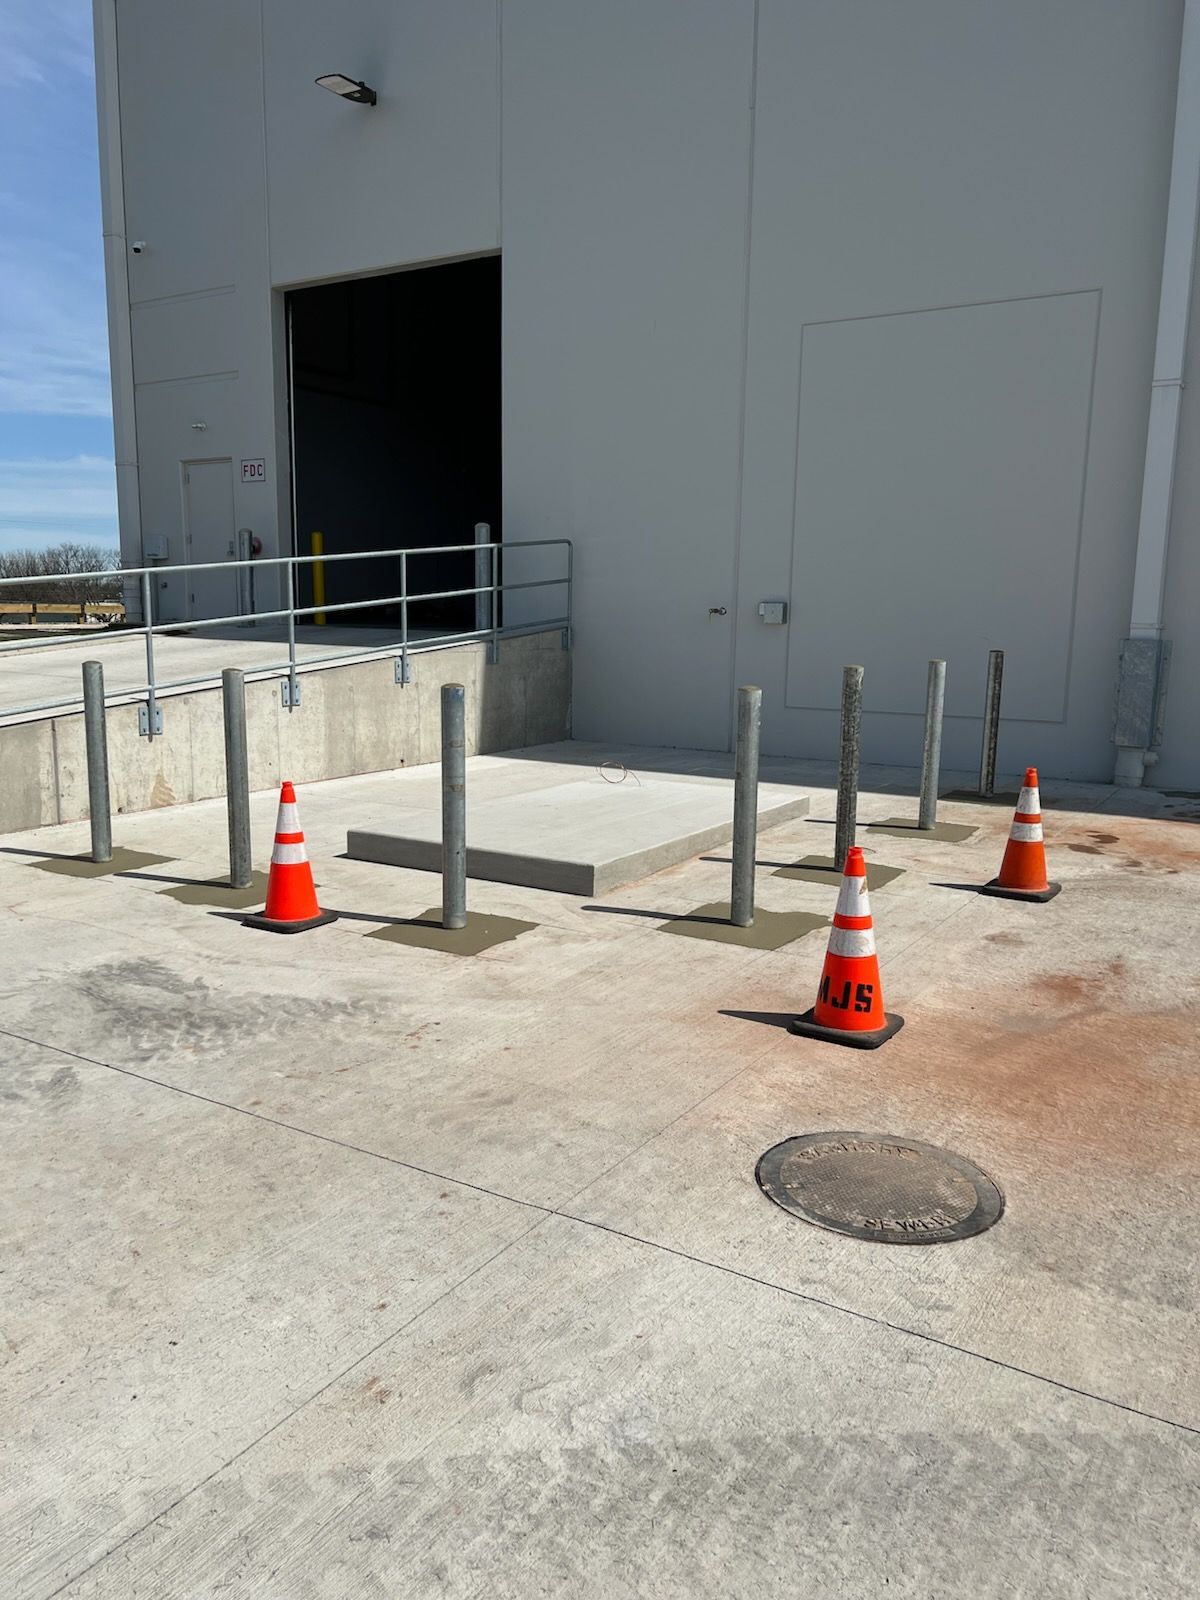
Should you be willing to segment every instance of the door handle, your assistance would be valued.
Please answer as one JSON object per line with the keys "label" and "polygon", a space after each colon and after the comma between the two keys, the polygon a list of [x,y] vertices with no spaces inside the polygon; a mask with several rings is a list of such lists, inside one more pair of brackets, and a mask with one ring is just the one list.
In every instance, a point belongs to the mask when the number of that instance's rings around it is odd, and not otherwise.
{"label": "door handle", "polygon": [[727,608],[724,606],[709,607],[708,614],[709,619],[718,616],[723,616],[727,615]]}

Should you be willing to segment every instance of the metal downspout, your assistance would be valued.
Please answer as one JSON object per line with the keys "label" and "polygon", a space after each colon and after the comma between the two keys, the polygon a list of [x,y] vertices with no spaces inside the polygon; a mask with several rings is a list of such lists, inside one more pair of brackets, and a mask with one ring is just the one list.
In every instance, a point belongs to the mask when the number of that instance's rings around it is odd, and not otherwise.
{"label": "metal downspout", "polygon": [[[1141,683],[1127,682],[1124,660],[1119,696],[1114,783],[1138,787],[1158,755],[1148,748],[1159,675],[1171,513],[1200,200],[1200,0],[1185,0],[1181,44],[1171,171],[1153,377],[1130,618],[1130,641],[1153,641]],[[1130,651],[1130,672],[1136,671],[1137,645]],[[1128,691],[1130,716],[1122,716],[1122,705]]]}
{"label": "metal downspout", "polygon": [[[114,443],[122,565],[144,565],[142,538],[129,287],[118,76],[116,0],[93,0],[101,206],[113,409]],[[140,620],[141,597],[135,584],[124,597],[130,620]]]}

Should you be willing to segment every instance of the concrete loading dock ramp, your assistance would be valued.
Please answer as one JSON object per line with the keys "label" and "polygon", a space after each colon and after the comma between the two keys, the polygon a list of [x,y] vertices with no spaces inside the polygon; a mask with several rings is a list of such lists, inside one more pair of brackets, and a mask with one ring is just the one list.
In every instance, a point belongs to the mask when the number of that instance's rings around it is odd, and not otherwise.
{"label": "concrete loading dock ramp", "polygon": [[[467,872],[472,877],[584,896],[604,893],[731,841],[733,826],[732,757],[705,752],[613,749],[571,742],[473,764],[468,785]],[[346,854],[357,860],[434,871],[441,869],[440,781],[436,769],[403,775],[396,783],[394,803],[381,804],[379,825],[349,831]],[[758,792],[758,825],[761,830],[807,815],[810,800],[791,783],[762,781]],[[772,763],[763,763],[763,779],[769,779]]]}

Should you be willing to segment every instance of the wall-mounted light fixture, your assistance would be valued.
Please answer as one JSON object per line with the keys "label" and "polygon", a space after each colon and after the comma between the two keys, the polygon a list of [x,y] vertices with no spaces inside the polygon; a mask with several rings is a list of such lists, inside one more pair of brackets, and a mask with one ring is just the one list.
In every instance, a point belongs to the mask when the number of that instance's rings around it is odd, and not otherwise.
{"label": "wall-mounted light fixture", "polygon": [[340,73],[331,73],[315,78],[316,84],[354,103],[374,106],[377,102],[377,92],[361,81],[352,79]]}

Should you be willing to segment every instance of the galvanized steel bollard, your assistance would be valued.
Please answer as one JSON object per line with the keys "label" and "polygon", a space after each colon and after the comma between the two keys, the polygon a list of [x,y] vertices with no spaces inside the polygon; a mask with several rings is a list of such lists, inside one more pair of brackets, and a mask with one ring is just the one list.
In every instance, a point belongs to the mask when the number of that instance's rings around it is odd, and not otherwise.
{"label": "galvanized steel bollard", "polygon": [[461,684],[447,684],[441,688],[442,775],[442,926],[448,930],[462,929],[467,925],[466,880],[465,719],[465,690]]}
{"label": "galvanized steel bollard", "polygon": [[841,708],[841,731],[834,858],[834,869],[842,872],[848,850],[855,842],[862,698],[863,666],[853,665],[844,667]]}
{"label": "galvanized steel bollard", "polygon": [[991,797],[994,792],[1004,657],[1002,649],[989,651],[982,743],[979,789],[980,797]]}
{"label": "galvanized steel bollard", "polygon": [[249,887],[252,877],[252,862],[244,673],[241,669],[227,668],[222,671],[222,690],[230,869],[230,888],[241,889]]}
{"label": "galvanized steel bollard", "polygon": [[738,698],[731,889],[731,923],[738,927],[751,927],[754,919],[758,772],[760,747],[762,690],[754,686],[741,686],[738,691]]}
{"label": "galvanized steel bollard", "polygon": [[918,824],[918,830],[931,831],[936,824],[939,782],[946,668],[945,660],[930,660],[928,667],[927,692]]}
{"label": "galvanized steel bollard", "polygon": [[85,738],[91,838],[91,860],[97,863],[108,863],[112,858],[111,814],[106,732],[103,666],[99,661],[85,661],[82,667]]}

